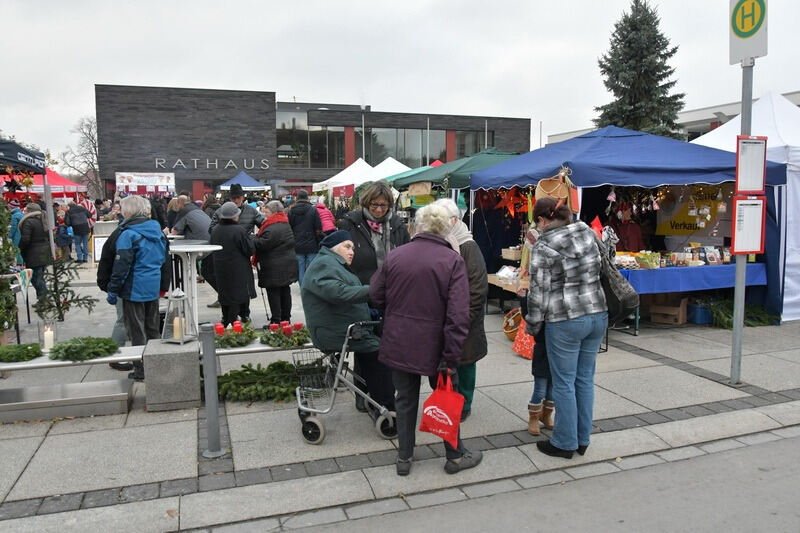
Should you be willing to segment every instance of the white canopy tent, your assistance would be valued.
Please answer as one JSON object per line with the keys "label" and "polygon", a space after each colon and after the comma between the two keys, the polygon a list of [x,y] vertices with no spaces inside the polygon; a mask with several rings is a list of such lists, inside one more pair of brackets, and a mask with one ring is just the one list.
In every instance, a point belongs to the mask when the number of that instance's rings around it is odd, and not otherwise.
{"label": "white canopy tent", "polygon": [[[767,136],[767,160],[787,164],[787,180],[785,192],[779,200],[783,200],[787,219],[785,234],[786,238],[782,320],[800,320],[800,212],[800,132],[800,108],[778,93],[768,92],[753,103],[751,135]],[[736,152],[736,137],[741,131],[741,117],[737,116],[721,126],[691,142],[728,151]]]}
{"label": "white canopy tent", "polygon": [[380,180],[409,170],[411,168],[391,157],[389,157],[374,167],[374,173],[373,180]]}
{"label": "white canopy tent", "polygon": [[339,173],[324,181],[314,184],[312,188],[313,192],[329,190],[335,187],[358,184],[374,179],[374,168],[367,163],[361,158],[360,158]]}

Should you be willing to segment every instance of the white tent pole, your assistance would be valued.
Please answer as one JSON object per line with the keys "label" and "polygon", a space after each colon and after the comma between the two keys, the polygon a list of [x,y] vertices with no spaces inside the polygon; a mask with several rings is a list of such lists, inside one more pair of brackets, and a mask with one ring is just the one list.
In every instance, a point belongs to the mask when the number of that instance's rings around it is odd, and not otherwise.
{"label": "white tent pole", "polygon": [[430,119],[431,118],[427,117],[427,137],[426,158],[426,165],[430,165]]}
{"label": "white tent pole", "polygon": [[469,216],[469,226],[471,232],[473,229],[473,219],[475,207],[475,191],[470,188],[470,193]]}

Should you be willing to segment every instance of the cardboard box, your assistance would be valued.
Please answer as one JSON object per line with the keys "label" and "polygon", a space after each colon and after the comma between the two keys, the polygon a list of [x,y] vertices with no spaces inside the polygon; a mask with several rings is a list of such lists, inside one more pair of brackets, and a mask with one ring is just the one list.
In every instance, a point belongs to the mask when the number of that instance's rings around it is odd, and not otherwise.
{"label": "cardboard box", "polygon": [[679,325],[687,323],[687,313],[688,297],[681,297],[680,293],[666,293],[653,295],[649,305],[650,321],[657,324]]}

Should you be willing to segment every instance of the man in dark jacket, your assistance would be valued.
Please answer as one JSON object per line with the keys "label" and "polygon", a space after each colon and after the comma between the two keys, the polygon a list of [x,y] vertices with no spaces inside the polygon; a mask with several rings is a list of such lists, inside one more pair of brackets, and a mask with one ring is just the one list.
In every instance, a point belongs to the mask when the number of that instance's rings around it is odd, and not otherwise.
{"label": "man in dark jacket", "polygon": [[88,240],[91,229],[90,224],[91,214],[84,206],[77,203],[70,203],[65,220],[66,224],[72,228],[76,252],[77,262],[85,264],[88,260]]}
{"label": "man in dark jacket", "polygon": [[[232,184],[230,191],[230,201],[240,208],[240,212],[238,218],[238,225],[244,227],[246,235],[251,235],[255,228],[259,228],[264,223],[264,215],[256,209],[246,203],[242,187],[238,184]],[[202,275],[216,291],[217,289],[216,276],[214,270],[214,261],[210,260],[214,253],[206,257],[202,264]],[[214,228],[220,221],[219,208],[211,218],[211,222],[209,228],[209,233],[213,233]],[[213,308],[220,307],[220,303],[218,299],[217,301],[207,305]]]}
{"label": "man in dark jacket", "polygon": [[[145,218],[141,223],[124,225],[116,239],[115,248],[116,252],[109,281],[106,287],[108,304],[116,305],[119,298],[123,300],[123,318],[127,332],[133,346],[144,345],[150,340],[160,338],[158,301],[165,279],[163,272],[168,255],[168,243],[157,222],[150,218],[150,203],[146,198],[139,196],[129,196],[121,201],[122,212],[126,219]],[[136,362],[129,378],[136,380],[144,380],[144,370],[141,362]]]}
{"label": "man in dark jacket", "polygon": [[172,229],[173,234],[183,235],[185,239],[192,240],[208,240],[210,236],[209,228],[211,223],[210,217],[203,212],[197,205],[191,202],[187,196],[178,196],[178,204],[181,206]]}
{"label": "man in dark jacket", "polygon": [[44,214],[38,204],[31,202],[26,206],[24,215],[19,222],[20,241],[19,246],[26,267],[32,269],[31,283],[34,287],[38,298],[47,292],[47,288],[43,278],[44,267],[50,262],[51,254],[49,239],[43,219]]}
{"label": "man in dark jacket", "polygon": [[302,286],[305,272],[319,250],[319,241],[322,235],[322,227],[320,218],[317,209],[308,201],[308,191],[301,189],[297,193],[297,203],[290,209],[288,217],[295,239],[295,252],[297,257],[299,281]]}
{"label": "man in dark jacket", "polygon": [[[392,375],[397,394],[395,401],[397,415],[398,443],[397,474],[402,476],[410,473],[414,449],[421,376],[428,376],[432,386],[436,387],[436,375],[441,372],[451,376],[455,387],[458,379],[457,369],[469,329],[469,288],[466,267],[460,255],[452,249],[445,237],[452,226],[448,211],[439,205],[428,205],[418,211],[416,220],[419,231],[411,242],[389,253],[383,264],[370,281],[369,299],[384,313],[384,326],[380,346],[379,361],[392,369]],[[459,435],[457,448],[444,441],[447,460],[444,468],[449,475],[475,466],[483,459],[480,451],[470,452],[465,449]]]}

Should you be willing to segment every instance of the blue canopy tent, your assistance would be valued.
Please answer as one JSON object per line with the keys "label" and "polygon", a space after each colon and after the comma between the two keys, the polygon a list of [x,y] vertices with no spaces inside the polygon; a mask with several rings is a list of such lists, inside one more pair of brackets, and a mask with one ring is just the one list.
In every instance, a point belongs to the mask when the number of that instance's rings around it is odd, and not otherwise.
{"label": "blue canopy tent", "polygon": [[[563,165],[571,170],[571,180],[577,187],[597,187],[602,185],[633,186],[652,188],[664,185],[714,184],[735,181],[735,153],[696,145],[677,140],[612,126],[608,126],[583,135],[533,151],[472,174],[471,190],[506,188],[535,185],[540,179],[554,176]],[[767,265],[768,289],[763,304],[772,312],[780,315],[782,307],[783,269],[786,221],[785,202],[786,165],[767,162],[767,184],[768,212],[765,261]]]}
{"label": "blue canopy tent", "polygon": [[243,190],[248,191],[263,191],[267,189],[267,186],[253,178],[244,171],[241,171],[229,180],[219,185],[219,190],[230,190],[232,184],[237,184],[241,185]]}

